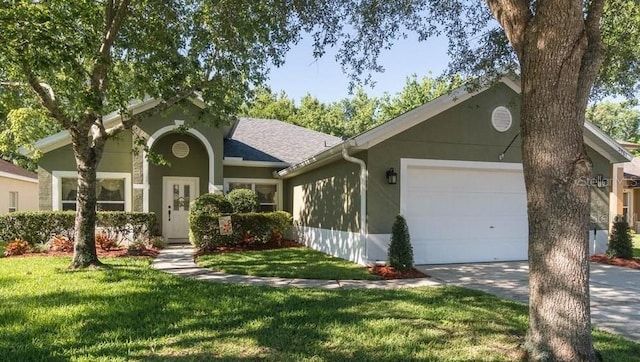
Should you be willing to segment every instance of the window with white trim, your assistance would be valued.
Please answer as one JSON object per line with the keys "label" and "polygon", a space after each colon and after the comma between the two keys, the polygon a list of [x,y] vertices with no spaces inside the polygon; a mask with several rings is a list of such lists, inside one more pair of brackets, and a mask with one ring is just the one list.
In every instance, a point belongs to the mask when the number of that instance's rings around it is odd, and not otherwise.
{"label": "window with white trim", "polygon": [[259,212],[269,212],[279,210],[281,202],[281,183],[279,180],[259,179],[225,179],[225,189],[227,193],[235,189],[249,189],[255,192],[258,197],[259,203]]}
{"label": "window with white trim", "polygon": [[8,212],[14,212],[18,211],[18,205],[19,195],[17,191],[10,191],[9,194],[9,203]]}
{"label": "window with white trim", "polygon": [[631,220],[630,209],[631,202],[630,198],[632,193],[628,190],[624,190],[623,193],[623,215],[628,224],[629,223],[633,220]]}
{"label": "window with white trim", "polygon": [[[99,211],[130,211],[130,174],[126,173],[102,173],[98,172],[96,182],[96,192],[97,204],[96,209]],[[59,171],[53,171],[54,207],[55,210],[76,210],[78,188],[77,181],[78,183],[77,173],[73,172]]]}

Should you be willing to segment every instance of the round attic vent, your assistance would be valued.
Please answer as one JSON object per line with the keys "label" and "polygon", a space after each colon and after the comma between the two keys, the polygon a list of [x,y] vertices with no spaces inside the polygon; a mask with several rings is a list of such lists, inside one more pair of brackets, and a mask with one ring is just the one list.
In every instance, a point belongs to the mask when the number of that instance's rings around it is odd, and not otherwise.
{"label": "round attic vent", "polygon": [[498,106],[492,111],[491,121],[493,128],[499,132],[504,132],[510,129],[512,125],[512,115],[510,111],[506,107],[502,106]]}
{"label": "round attic vent", "polygon": [[183,158],[187,157],[190,151],[190,149],[187,143],[183,141],[178,141],[173,144],[172,148],[172,152],[175,157],[179,158]]}

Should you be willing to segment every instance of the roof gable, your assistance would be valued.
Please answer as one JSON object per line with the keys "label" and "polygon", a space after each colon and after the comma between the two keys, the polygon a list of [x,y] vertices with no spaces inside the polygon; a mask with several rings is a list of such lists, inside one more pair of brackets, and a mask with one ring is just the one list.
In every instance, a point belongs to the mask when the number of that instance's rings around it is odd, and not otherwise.
{"label": "roof gable", "polygon": [[17,166],[7,161],[0,159],[0,177],[5,177],[24,181],[33,182],[37,182],[37,175],[34,173]]}
{"label": "roof gable", "polygon": [[[434,117],[491,88],[494,84],[490,84],[468,91],[467,86],[463,86],[449,93],[411,110],[389,121],[353,137],[334,147],[307,159],[279,172],[280,177],[291,177],[307,170],[315,168],[341,157],[340,151],[344,148],[359,150],[366,150],[423,122],[427,122]],[[585,143],[613,163],[627,162],[633,158],[630,153],[590,122],[585,121],[584,134]],[[521,90],[519,82],[505,76],[498,82],[506,85],[516,93],[521,95]]]}

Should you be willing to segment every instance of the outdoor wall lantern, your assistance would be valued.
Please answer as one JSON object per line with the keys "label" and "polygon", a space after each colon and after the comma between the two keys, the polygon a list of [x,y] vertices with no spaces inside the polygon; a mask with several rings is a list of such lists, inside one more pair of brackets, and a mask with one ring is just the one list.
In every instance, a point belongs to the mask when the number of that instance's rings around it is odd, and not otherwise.
{"label": "outdoor wall lantern", "polygon": [[397,178],[398,176],[394,169],[395,168],[390,168],[390,169],[386,171],[386,176],[388,184],[396,184],[397,182]]}

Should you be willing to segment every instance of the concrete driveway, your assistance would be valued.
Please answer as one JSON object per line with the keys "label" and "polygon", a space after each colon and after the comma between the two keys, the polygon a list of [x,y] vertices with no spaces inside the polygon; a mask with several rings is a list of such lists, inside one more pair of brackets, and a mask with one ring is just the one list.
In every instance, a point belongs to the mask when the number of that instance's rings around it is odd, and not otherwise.
{"label": "concrete driveway", "polygon": [[[591,309],[592,323],[597,327],[636,341],[640,341],[640,270],[591,263]],[[416,267],[435,279],[450,284],[480,290],[502,297],[518,301],[524,303],[528,303],[528,262],[503,262],[497,263],[457,264],[441,265],[425,265]]]}

